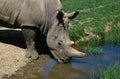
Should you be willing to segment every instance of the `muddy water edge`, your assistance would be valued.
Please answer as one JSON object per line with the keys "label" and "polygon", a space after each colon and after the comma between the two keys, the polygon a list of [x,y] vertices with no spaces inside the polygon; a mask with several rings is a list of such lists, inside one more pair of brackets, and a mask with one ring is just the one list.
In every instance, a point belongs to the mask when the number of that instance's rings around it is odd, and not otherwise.
{"label": "muddy water edge", "polygon": [[[94,55],[90,56],[92,55],[82,58],[73,58],[71,59],[71,63],[63,64],[61,64],[57,63],[57,61],[51,58],[47,55],[41,56],[42,60],[30,61],[32,62],[28,63],[25,67],[23,67],[17,71],[16,70],[16,74],[11,75],[13,76],[7,77],[7,75],[5,75],[3,79],[89,79],[87,75],[94,70],[98,71],[98,69],[102,68],[104,69],[108,67],[110,65],[116,63],[116,62],[120,64],[120,47],[119,45],[111,44],[99,44],[96,46],[94,47],[99,47],[101,49],[106,53],[102,55]],[[80,48],[77,44],[77,47],[76,48],[81,50],[85,47],[80,46]],[[80,49],[81,47],[83,48],[81,49]]]}
{"label": "muddy water edge", "polygon": [[42,55],[41,54],[40,59],[36,60],[30,60],[26,66],[22,67],[18,70],[17,69],[16,73],[10,76],[6,75],[4,75],[2,79],[41,79],[43,78],[40,78],[39,72],[40,73],[44,71],[44,69],[38,65],[41,64],[44,62],[49,60],[51,58],[47,55]]}

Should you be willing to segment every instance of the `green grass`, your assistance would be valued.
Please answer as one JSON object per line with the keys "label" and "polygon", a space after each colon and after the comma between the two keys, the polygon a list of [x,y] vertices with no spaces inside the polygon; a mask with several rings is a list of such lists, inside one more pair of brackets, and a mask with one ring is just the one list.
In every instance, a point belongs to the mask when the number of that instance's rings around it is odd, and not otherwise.
{"label": "green grass", "polygon": [[[71,38],[75,41],[79,41],[84,34],[84,28],[89,28],[87,27],[95,28],[91,31],[94,33],[103,37],[102,38],[101,40],[104,40],[106,42],[112,42],[118,44],[120,43],[120,31],[119,33],[120,29],[120,8],[119,10],[120,4],[120,0],[114,0],[116,1],[112,0],[62,0],[62,3],[65,11],[70,12],[74,10],[79,10],[80,12],[80,13],[76,19],[72,21],[71,22],[72,26],[75,26],[69,29],[70,35]],[[110,32],[106,33],[104,32],[106,24],[108,23],[111,22],[113,23],[111,27],[113,27],[111,31],[110,29]],[[117,33],[117,37],[116,35]]]}
{"label": "green grass", "polygon": [[114,18],[113,25],[111,29],[112,30],[105,34],[106,39],[105,37],[105,40],[107,42],[112,42],[118,44],[119,43],[120,45],[120,16],[118,16]]}
{"label": "green grass", "polygon": [[120,27],[112,27],[112,30],[104,35],[106,36],[105,40],[107,42],[112,42],[116,44],[120,43]]}
{"label": "green grass", "polygon": [[98,48],[94,48],[87,46],[89,47],[85,48],[86,53],[89,55],[100,55],[104,54],[104,51],[101,49],[97,47]]}
{"label": "green grass", "polygon": [[99,45],[99,41],[101,41],[97,38],[92,38],[87,41],[83,41],[80,39],[75,42],[77,44],[79,44],[89,46],[95,46]]}
{"label": "green grass", "polygon": [[113,64],[115,65],[111,65],[106,69],[99,69],[98,73],[94,73],[96,72],[94,71],[89,75],[89,79],[120,79],[120,65],[118,64]]}

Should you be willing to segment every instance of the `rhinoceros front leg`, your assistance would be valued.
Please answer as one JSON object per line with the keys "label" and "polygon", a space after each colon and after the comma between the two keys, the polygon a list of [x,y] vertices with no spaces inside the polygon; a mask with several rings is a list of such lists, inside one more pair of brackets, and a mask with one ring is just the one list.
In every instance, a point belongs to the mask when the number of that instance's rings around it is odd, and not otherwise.
{"label": "rhinoceros front leg", "polygon": [[37,59],[39,56],[35,48],[36,34],[36,30],[32,28],[27,27],[23,27],[22,30],[26,43],[27,46],[26,55],[27,58]]}

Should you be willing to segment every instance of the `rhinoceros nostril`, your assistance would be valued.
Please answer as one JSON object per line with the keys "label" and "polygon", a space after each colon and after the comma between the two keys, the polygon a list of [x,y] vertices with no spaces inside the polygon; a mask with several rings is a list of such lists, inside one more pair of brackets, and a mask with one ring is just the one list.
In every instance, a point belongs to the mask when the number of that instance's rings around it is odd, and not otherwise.
{"label": "rhinoceros nostril", "polygon": [[59,59],[63,62],[61,63],[66,63],[70,62],[70,59],[68,58],[66,59]]}
{"label": "rhinoceros nostril", "polygon": [[65,62],[65,63],[69,63],[70,61],[70,59],[66,59]]}

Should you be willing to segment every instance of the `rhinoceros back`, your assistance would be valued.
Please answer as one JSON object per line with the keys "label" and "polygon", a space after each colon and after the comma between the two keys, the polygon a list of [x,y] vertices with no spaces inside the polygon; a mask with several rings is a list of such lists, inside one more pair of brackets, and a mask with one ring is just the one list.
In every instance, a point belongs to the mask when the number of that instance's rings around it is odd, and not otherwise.
{"label": "rhinoceros back", "polygon": [[44,29],[49,27],[45,27],[46,24],[46,26],[50,25],[49,26],[51,25],[49,24],[53,15],[55,15],[53,14],[57,12],[56,11],[61,9],[62,7],[61,2],[60,4],[60,0],[0,0],[0,20],[2,20],[11,24],[14,24],[16,21],[21,27],[24,26],[35,26],[39,27],[40,25],[41,30],[46,30]]}
{"label": "rhinoceros back", "polygon": [[16,19],[17,18],[22,6],[23,0],[0,0],[0,20],[2,20],[11,24],[14,24]]}

